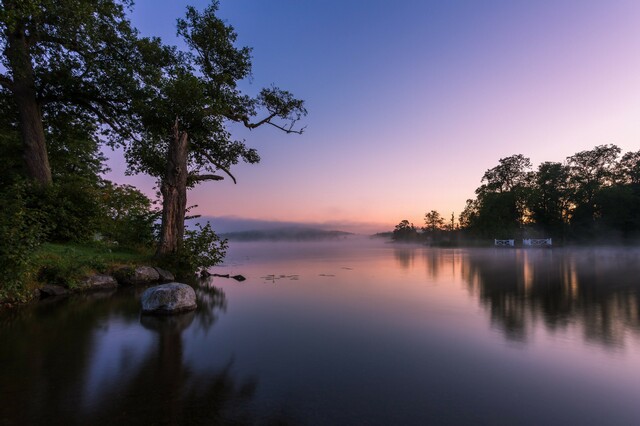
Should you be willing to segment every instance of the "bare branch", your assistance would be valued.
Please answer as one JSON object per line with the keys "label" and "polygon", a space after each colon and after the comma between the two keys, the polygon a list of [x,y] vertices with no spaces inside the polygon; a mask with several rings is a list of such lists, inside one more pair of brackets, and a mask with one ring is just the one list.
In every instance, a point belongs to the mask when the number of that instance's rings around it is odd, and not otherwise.
{"label": "bare branch", "polygon": [[303,134],[303,133],[306,128],[306,126],[301,128],[300,130],[293,130],[293,127],[295,123],[295,121],[292,122],[289,127],[287,127],[281,126],[270,121],[267,121],[266,123],[275,127],[283,131],[288,134]]}
{"label": "bare branch", "polygon": [[212,164],[216,167],[224,172],[233,180],[234,184],[237,184],[236,178],[231,174],[229,170],[221,165],[209,154],[205,152],[202,152],[202,155]]}

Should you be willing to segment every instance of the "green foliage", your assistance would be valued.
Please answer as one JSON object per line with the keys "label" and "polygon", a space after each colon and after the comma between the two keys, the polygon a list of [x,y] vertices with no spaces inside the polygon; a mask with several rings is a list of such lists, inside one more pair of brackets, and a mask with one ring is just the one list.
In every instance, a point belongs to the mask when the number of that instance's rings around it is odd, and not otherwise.
{"label": "green foliage", "polygon": [[209,223],[204,226],[197,224],[195,229],[185,231],[185,237],[179,249],[178,253],[166,256],[162,259],[162,264],[179,275],[188,276],[199,270],[205,270],[222,262],[226,253],[228,247],[227,240],[221,238],[214,232]]}
{"label": "green foliage", "polygon": [[78,180],[59,181],[48,187],[34,187],[29,196],[29,204],[32,209],[37,210],[41,214],[47,230],[47,241],[57,242],[74,241],[78,242],[91,240],[98,228],[102,210],[100,199],[100,190],[93,184],[85,180],[77,179]]}
{"label": "green foliage", "polygon": [[39,214],[28,207],[26,197],[29,185],[17,183],[0,192],[0,238],[0,300],[7,299],[25,300],[29,297],[29,284],[34,278],[34,251],[42,241],[43,233],[43,226]]}
{"label": "green foliage", "polygon": [[[20,67],[29,62],[33,69],[36,95],[45,115],[49,112],[63,113],[82,118],[87,123],[101,123],[108,127],[95,126],[92,131],[109,136],[126,133],[132,116],[129,107],[142,73],[148,71],[141,63],[137,48],[137,33],[131,26],[124,12],[133,5],[131,0],[3,0],[0,10],[0,61],[6,71],[0,73],[0,80],[9,91],[13,91],[15,84],[30,73]],[[11,43],[9,35],[27,39],[29,47],[25,53]],[[16,55],[28,55],[26,62],[16,61]]]}
{"label": "green foliage", "polygon": [[98,231],[107,241],[114,242],[123,247],[150,247],[154,242],[154,222],[159,218],[159,213],[152,208],[151,200],[138,190],[130,185],[118,185],[105,181],[101,191],[101,206],[102,210]]}
{"label": "green foliage", "polygon": [[34,259],[34,265],[37,272],[37,280],[42,283],[49,283],[61,285],[70,288],[75,288],[81,279],[92,273],[107,273],[116,265],[144,262],[148,264],[151,260],[151,254],[148,249],[146,253],[119,248],[112,248],[98,243],[82,244],[76,244],[72,243],[60,244],[45,243],[36,251]]}
{"label": "green foliage", "polygon": [[[125,138],[127,163],[133,173],[145,173],[161,179],[165,176],[169,141],[176,118],[181,130],[187,133],[189,138],[189,151],[188,156],[189,172],[188,187],[204,181],[221,179],[213,173],[222,172],[235,180],[229,169],[241,161],[252,164],[259,162],[260,158],[256,150],[245,145],[245,141],[235,140],[225,125],[233,121],[252,129],[267,124],[290,133],[301,133],[292,127],[306,112],[303,101],[295,98],[291,93],[274,87],[262,89],[258,96],[253,98],[241,93],[237,87],[239,81],[250,76],[251,70],[250,48],[235,46],[237,35],[232,27],[216,16],[218,2],[214,1],[202,11],[188,6],[186,17],[178,20],[178,35],[182,37],[187,49],[182,51],[147,40],[139,50],[147,63],[161,71],[151,79],[145,79],[141,94],[132,100],[138,119],[136,130],[140,138]],[[251,122],[259,113],[264,113],[264,118]]]}

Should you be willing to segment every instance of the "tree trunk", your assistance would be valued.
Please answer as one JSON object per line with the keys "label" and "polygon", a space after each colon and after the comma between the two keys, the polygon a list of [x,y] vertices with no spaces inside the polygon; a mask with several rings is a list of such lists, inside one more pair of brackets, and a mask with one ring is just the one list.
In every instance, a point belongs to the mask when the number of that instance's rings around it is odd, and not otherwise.
{"label": "tree trunk", "polygon": [[187,182],[188,172],[187,168],[188,150],[188,133],[179,131],[177,119],[173,128],[173,137],[169,145],[167,156],[167,168],[161,186],[161,192],[163,196],[163,205],[160,241],[155,256],[163,256],[176,253],[184,236],[184,223],[187,199]]}
{"label": "tree trunk", "polygon": [[28,45],[23,31],[19,29],[8,33],[7,55],[8,57],[13,79],[11,90],[19,112],[20,128],[23,145],[23,153],[27,171],[29,177],[39,183],[45,185],[51,184],[52,179],[48,156],[40,106],[37,100],[35,85],[35,78]]}

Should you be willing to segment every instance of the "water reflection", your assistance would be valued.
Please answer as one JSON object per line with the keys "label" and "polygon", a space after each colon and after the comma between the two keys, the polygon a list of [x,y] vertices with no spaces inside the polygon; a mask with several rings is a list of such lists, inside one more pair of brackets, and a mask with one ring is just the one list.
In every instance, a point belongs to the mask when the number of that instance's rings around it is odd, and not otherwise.
{"label": "water reflection", "polygon": [[478,297],[482,304],[489,312],[492,323],[503,331],[507,338],[524,342],[529,338],[537,322],[542,321],[549,331],[565,330],[577,326],[586,340],[610,347],[623,346],[627,337],[632,334],[637,339],[640,335],[639,299],[637,274],[638,252],[620,250],[614,253],[594,251],[544,250],[531,251],[521,250],[502,251],[486,250],[471,252],[463,263],[462,274],[471,292]]}
{"label": "water reflection", "polygon": [[0,424],[112,424],[119,421],[128,424],[192,424],[204,421],[215,424],[254,424],[248,408],[257,387],[257,378],[240,380],[232,374],[233,360],[215,371],[195,372],[185,361],[183,355],[183,331],[196,325],[206,332],[215,323],[220,312],[226,310],[226,299],[223,291],[205,283],[196,289],[200,306],[198,311],[170,317],[139,316],[139,298],[141,289],[83,295],[25,309],[0,322],[0,402]]}

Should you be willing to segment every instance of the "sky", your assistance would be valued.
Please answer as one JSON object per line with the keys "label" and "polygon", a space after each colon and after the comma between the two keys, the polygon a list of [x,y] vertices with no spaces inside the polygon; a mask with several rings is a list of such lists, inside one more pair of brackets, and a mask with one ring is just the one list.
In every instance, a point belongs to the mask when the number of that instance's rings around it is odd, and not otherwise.
{"label": "sky", "polygon": [[[515,154],[525,154],[535,166],[544,161],[564,161],[566,157],[601,144],[616,143],[624,152],[640,150],[640,2],[633,0],[538,0],[534,1],[446,0],[221,0],[219,15],[238,32],[238,45],[253,47],[253,77],[239,86],[248,94],[256,95],[262,87],[276,85],[305,100],[309,114],[303,121],[304,135],[287,135],[272,127],[249,130],[231,126],[233,134],[258,150],[262,159],[259,165],[237,165],[232,171],[238,181],[206,182],[189,193],[189,204],[199,205],[193,211],[205,216],[262,221],[306,222],[353,232],[389,231],[403,218],[422,226],[425,211],[438,210],[444,217],[458,216],[468,198],[472,198],[484,172],[498,164],[499,159]],[[203,9],[208,1],[137,0],[130,18],[144,36],[160,36],[165,43],[181,45],[175,34],[175,19],[184,15],[187,4]],[[122,155],[109,152],[112,181],[132,184],[152,195],[153,180],[144,176],[125,177]]]}

